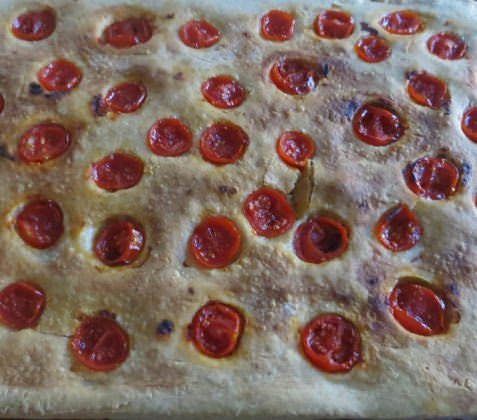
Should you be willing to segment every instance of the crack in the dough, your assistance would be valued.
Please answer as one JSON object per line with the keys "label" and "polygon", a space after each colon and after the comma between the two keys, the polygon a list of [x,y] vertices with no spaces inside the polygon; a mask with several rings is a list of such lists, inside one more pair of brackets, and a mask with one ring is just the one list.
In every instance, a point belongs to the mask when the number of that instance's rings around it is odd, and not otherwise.
{"label": "crack in the dough", "polygon": [[47,336],[51,336],[61,338],[71,339],[72,335],[67,335],[54,333],[52,332],[38,331],[36,330],[35,332],[42,335]]}

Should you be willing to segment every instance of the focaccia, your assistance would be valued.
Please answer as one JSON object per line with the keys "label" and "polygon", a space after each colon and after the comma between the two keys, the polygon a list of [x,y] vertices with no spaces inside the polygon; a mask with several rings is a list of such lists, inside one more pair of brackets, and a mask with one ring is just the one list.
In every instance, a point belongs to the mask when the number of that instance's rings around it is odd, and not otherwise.
{"label": "focaccia", "polygon": [[0,214],[0,417],[77,417],[240,416],[391,417],[477,415],[476,305],[477,237],[476,185],[477,145],[477,3],[469,0],[388,1],[312,0],[257,1],[181,0],[172,1],[70,0],[0,1]]}

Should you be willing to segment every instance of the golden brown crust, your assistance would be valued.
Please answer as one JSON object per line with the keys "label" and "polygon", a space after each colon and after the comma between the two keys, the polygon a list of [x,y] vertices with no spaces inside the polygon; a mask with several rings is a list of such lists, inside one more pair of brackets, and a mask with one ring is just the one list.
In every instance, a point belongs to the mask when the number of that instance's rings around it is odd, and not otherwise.
{"label": "golden brown crust", "polygon": [[[295,39],[279,45],[259,38],[258,16],[277,5],[243,0],[234,5],[214,1],[140,2],[141,6],[120,6],[118,1],[102,0],[76,2],[57,0],[47,2],[57,11],[57,31],[45,41],[30,44],[15,39],[8,30],[10,19],[34,3],[3,2],[0,17],[0,88],[7,104],[0,118],[1,176],[0,212],[4,221],[0,230],[0,288],[17,279],[35,280],[47,293],[47,308],[37,329],[14,332],[0,327],[0,416],[97,416],[205,413],[240,414],[310,414],[324,416],[405,416],[471,414],[477,412],[476,312],[477,230],[475,202],[477,149],[459,130],[460,118],[468,103],[476,103],[477,75],[475,19],[477,4],[463,1],[401,2],[397,5],[370,1],[340,2],[355,18],[357,27],[351,39],[340,41],[319,40],[310,28],[315,15],[324,8],[311,1],[284,2],[280,7],[296,12],[297,23]],[[264,184],[283,190],[298,202],[300,221],[317,212],[332,212],[344,220],[352,229],[350,248],[341,258],[322,265],[306,264],[296,257],[291,246],[293,231],[272,240],[254,235],[241,211],[245,196]],[[431,338],[412,337],[391,320],[385,300],[398,278],[409,275],[421,277],[444,289],[462,317],[445,336]],[[363,337],[364,362],[347,375],[330,376],[313,369],[298,350],[298,328],[321,312],[339,312],[356,323]],[[103,310],[112,312],[131,337],[131,355],[119,369],[109,373],[91,373],[73,362],[67,342],[82,316]],[[196,310],[210,299],[220,299],[243,309],[248,321],[239,351],[230,359],[214,360],[201,356],[185,338],[186,328]],[[224,214],[236,221],[245,237],[240,259],[226,269],[206,271],[185,264],[187,241],[195,225],[208,213]],[[131,215],[145,225],[147,241],[146,257],[132,268],[105,268],[91,255],[91,239],[99,225],[113,215]],[[470,175],[457,195],[445,203],[420,200],[406,188],[401,173],[406,164],[423,155],[445,153],[459,164],[470,168]],[[65,213],[65,233],[56,247],[42,252],[25,246],[12,228],[14,210],[29,196],[39,194],[57,200]],[[408,38],[382,33],[394,49],[390,60],[373,65],[358,61],[352,49],[363,21],[378,29],[378,20],[385,12],[408,7],[423,13],[426,31]],[[349,117],[362,102],[379,98],[390,101],[409,127],[401,140],[385,148],[373,148],[354,138]],[[299,99],[282,94],[266,78],[270,58],[283,53],[316,58],[329,66],[329,74],[313,93]],[[63,123],[73,132],[73,145],[66,155],[41,167],[29,167],[15,160],[17,140],[30,125],[47,120]],[[417,212],[426,233],[416,249],[397,254],[386,252],[372,236],[372,228],[381,213],[398,202],[405,202]],[[197,146],[200,134],[211,122],[225,118],[243,126],[251,141],[243,160],[220,168],[202,160]],[[145,160],[145,174],[138,186],[111,194],[98,189],[87,178],[88,165],[117,149],[131,152]],[[161,158],[152,154],[144,143],[147,130],[159,117],[180,117],[194,132],[194,145],[190,153],[178,158]],[[139,111],[129,115],[95,117],[90,110],[91,99],[120,81],[141,79],[148,89],[148,98]],[[41,66],[60,56],[74,61],[85,74],[79,87],[64,97],[29,94],[29,86]],[[452,98],[449,111],[435,111],[411,103],[405,90],[405,72],[422,68],[448,81]],[[96,38],[113,17],[151,17],[155,28],[153,38],[144,45],[121,51],[97,44]],[[317,156],[304,174],[285,166],[275,153],[275,142],[281,131],[298,129],[308,133],[316,140]],[[200,84],[208,77],[223,73],[232,74],[250,93],[242,106],[232,111],[217,110],[201,99]],[[425,39],[444,28],[463,35],[469,46],[469,59],[446,63],[425,52]],[[222,32],[222,40],[209,50],[193,50],[183,45],[176,34],[181,24],[194,17],[205,17]],[[173,320],[176,329],[170,338],[157,339],[156,326],[163,318]]]}

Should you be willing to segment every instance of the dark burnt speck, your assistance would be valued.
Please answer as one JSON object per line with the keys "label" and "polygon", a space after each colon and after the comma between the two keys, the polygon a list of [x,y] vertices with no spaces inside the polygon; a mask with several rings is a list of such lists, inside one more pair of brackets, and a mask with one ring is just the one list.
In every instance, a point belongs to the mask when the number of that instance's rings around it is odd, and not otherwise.
{"label": "dark burnt speck", "polygon": [[470,182],[472,175],[472,168],[471,164],[467,162],[463,162],[460,169],[461,181],[462,186],[467,186]]}
{"label": "dark burnt speck", "polygon": [[328,76],[330,69],[329,65],[328,63],[324,63],[322,67],[322,71],[323,77],[327,78],[326,77]]}
{"label": "dark burnt speck", "polygon": [[359,105],[356,101],[352,100],[347,103],[344,113],[348,120],[351,120],[359,106]]}
{"label": "dark burnt speck", "polygon": [[178,72],[173,75],[174,80],[183,81],[185,79],[184,74],[183,72]]}
{"label": "dark burnt speck", "polygon": [[101,95],[95,95],[92,100],[91,103],[91,109],[94,116],[102,116],[106,115],[107,111],[107,107]]}
{"label": "dark burnt speck", "polygon": [[165,18],[168,19],[173,19],[175,18],[175,14],[173,13],[169,13],[165,15]]}
{"label": "dark burnt speck", "polygon": [[15,161],[15,157],[10,153],[6,145],[4,144],[0,144],[0,158],[6,159],[11,161]]}
{"label": "dark burnt speck", "polygon": [[376,277],[369,277],[366,281],[370,286],[374,286],[378,283],[379,279]]}
{"label": "dark burnt speck", "polygon": [[162,336],[166,336],[171,334],[174,330],[174,325],[172,321],[167,319],[163,319],[158,325],[156,329],[156,331],[157,335]]}
{"label": "dark burnt speck", "polygon": [[57,101],[64,97],[67,93],[68,92],[49,92],[44,94],[44,97],[48,99],[55,100]]}
{"label": "dark burnt speck", "polygon": [[226,194],[230,196],[234,195],[237,193],[237,189],[236,187],[224,185],[220,185],[218,188],[220,193],[222,194]]}
{"label": "dark burnt speck", "polygon": [[107,310],[101,310],[98,312],[98,316],[108,318],[114,320],[116,319],[116,314]]}
{"label": "dark burnt speck", "polygon": [[459,292],[458,285],[456,283],[452,283],[448,285],[447,288],[451,294],[456,295],[454,296],[459,296]]}
{"label": "dark burnt speck", "polygon": [[443,114],[447,116],[450,115],[450,102],[449,100],[443,104],[441,108],[443,112]]}
{"label": "dark burnt speck", "polygon": [[368,200],[363,198],[357,202],[357,206],[360,210],[364,210],[365,211],[370,209],[370,206]]}
{"label": "dark burnt speck", "polygon": [[43,90],[39,83],[33,82],[31,82],[29,85],[29,92],[31,95],[35,95],[35,96],[43,94]]}
{"label": "dark burnt speck", "polygon": [[374,28],[370,26],[369,25],[367,22],[360,22],[361,30],[364,31],[368,32],[371,35],[376,36],[378,35],[378,31]]}

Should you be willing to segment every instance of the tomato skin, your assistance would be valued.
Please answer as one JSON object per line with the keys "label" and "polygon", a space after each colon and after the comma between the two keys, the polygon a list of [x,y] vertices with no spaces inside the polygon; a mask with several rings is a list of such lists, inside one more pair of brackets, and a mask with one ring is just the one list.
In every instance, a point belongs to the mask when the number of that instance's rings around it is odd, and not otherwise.
{"label": "tomato skin", "polygon": [[376,36],[368,36],[360,39],[355,45],[355,51],[359,58],[364,61],[370,63],[378,63],[383,61],[390,57],[392,51],[390,46],[388,42],[383,38]]}
{"label": "tomato skin", "polygon": [[299,131],[289,131],[284,133],[277,139],[277,152],[282,161],[288,165],[302,170],[306,165],[309,159],[311,159],[315,154],[316,149],[314,140],[311,137],[304,133]]}
{"label": "tomato skin", "polygon": [[404,179],[408,188],[417,195],[424,198],[434,200],[441,200],[448,199],[457,192],[460,182],[460,173],[458,168],[449,160],[445,158],[436,158],[427,156],[418,159],[407,166],[403,171]]}
{"label": "tomato skin", "polygon": [[104,372],[109,372],[119,367],[128,358],[130,349],[129,337],[125,330],[113,319],[103,316],[86,317],[75,331],[70,343],[70,349],[75,359],[84,366],[93,371]]}
{"label": "tomato skin", "polygon": [[310,93],[315,90],[322,75],[322,71],[318,64],[312,62],[305,59],[282,56],[271,67],[269,75],[270,79],[280,91],[290,95],[305,95]]}
{"label": "tomato skin", "polygon": [[194,231],[189,240],[189,252],[199,266],[206,269],[223,268],[231,264],[237,259],[241,249],[241,234],[235,222],[223,216],[207,216],[199,225],[195,227]]}
{"label": "tomato skin", "polygon": [[129,218],[112,218],[106,222],[95,238],[93,247],[94,252],[98,259],[106,265],[112,267],[116,267],[129,265],[137,260],[144,248],[146,239],[144,230],[141,224]]}
{"label": "tomato skin", "polygon": [[204,20],[192,20],[180,27],[178,34],[181,40],[188,47],[196,49],[200,49],[209,48],[220,41],[221,35],[218,29],[210,23]]}
{"label": "tomato skin", "polygon": [[138,184],[142,178],[144,170],[144,164],[142,160],[133,155],[121,152],[115,152],[92,164],[92,179],[98,187],[109,192],[115,192],[121,190],[132,188]]}
{"label": "tomato skin", "polygon": [[0,93],[0,115],[3,111],[5,106],[5,102],[4,98]]}
{"label": "tomato skin", "polygon": [[347,227],[340,221],[330,217],[318,215],[310,219],[298,226],[294,236],[293,245],[297,257],[304,261],[309,263],[320,264],[329,261],[342,255],[348,249],[349,243],[349,232]]}
{"label": "tomato skin", "polygon": [[119,49],[131,48],[139,44],[143,44],[147,42],[152,38],[153,32],[153,28],[147,19],[143,18],[130,18],[113,23],[104,29],[103,36],[101,41],[109,45],[114,48]]}
{"label": "tomato skin", "polygon": [[315,33],[322,38],[333,39],[344,39],[350,37],[354,31],[355,28],[354,19],[349,13],[337,10],[325,10],[316,17],[314,24]]}
{"label": "tomato skin", "polygon": [[41,198],[31,200],[25,204],[16,217],[15,228],[17,233],[24,242],[31,247],[38,249],[46,249],[55,245],[58,241],[64,232],[63,215],[61,208],[55,201]]}
{"label": "tomato skin", "polygon": [[38,41],[45,39],[52,35],[56,28],[56,16],[54,11],[49,8],[44,8],[46,9],[26,12],[16,17],[12,23],[11,28],[12,34],[18,39],[31,42]]}
{"label": "tomato skin", "polygon": [[356,112],[353,118],[352,124],[354,133],[358,139],[369,145],[380,147],[389,145],[399,140],[404,135],[405,127],[399,115],[393,111],[376,104],[368,103],[360,107]]}
{"label": "tomato skin", "polygon": [[416,282],[412,280],[407,280],[397,284],[392,291],[389,297],[389,308],[395,320],[406,330],[414,334],[424,336],[430,336],[444,333],[448,330],[447,307],[445,299],[429,287],[420,282]]}
{"label": "tomato skin", "polygon": [[284,193],[278,190],[267,187],[262,187],[250,194],[244,202],[243,210],[244,214],[255,233],[260,236],[271,238],[283,235],[291,229],[296,220],[295,212],[289,203]]}
{"label": "tomato skin", "polygon": [[71,134],[66,128],[59,124],[53,123],[42,123],[34,126],[24,133],[18,144],[18,156],[20,160],[27,164],[41,164],[58,158],[67,152],[71,144]]}
{"label": "tomato skin", "polygon": [[189,328],[189,336],[197,350],[208,357],[217,358],[223,358],[231,356],[237,350],[245,327],[245,319],[241,312],[236,308],[230,305],[216,301],[210,301],[198,310],[194,316]]}
{"label": "tomato skin", "polygon": [[48,91],[66,93],[78,86],[82,79],[82,71],[73,63],[64,59],[60,59],[55,61],[54,61],[40,69],[37,74],[38,80],[41,86]]}
{"label": "tomato skin", "polygon": [[463,132],[467,137],[470,140],[477,143],[477,106],[469,108],[464,112],[461,122],[461,128]]}
{"label": "tomato skin", "polygon": [[323,372],[334,374],[335,373],[345,373],[351,371],[356,364],[362,361],[361,337],[359,331],[352,322],[341,316],[336,314],[323,314],[314,318],[302,329],[300,337],[300,345],[303,352],[312,365]]}
{"label": "tomato skin", "polygon": [[105,97],[105,102],[111,111],[118,113],[132,113],[139,109],[143,104],[147,97],[147,89],[142,83],[124,82],[113,87],[108,91]]}
{"label": "tomato skin", "polygon": [[178,119],[176,118],[165,118],[156,121],[151,127],[148,132],[146,142],[150,150],[156,155],[166,157],[175,157],[180,156],[188,152],[192,147],[193,136],[190,128]]}
{"label": "tomato skin", "polygon": [[247,133],[239,126],[228,121],[219,121],[206,128],[201,136],[200,143],[200,151],[203,159],[216,165],[222,165],[235,163],[243,157],[249,145],[249,138]]}
{"label": "tomato skin", "polygon": [[46,304],[46,295],[42,288],[32,282],[26,281],[19,281],[10,284],[0,291],[0,322],[13,330],[19,330],[27,328],[33,328],[37,326],[41,316],[44,311]]}
{"label": "tomato skin", "polygon": [[429,52],[444,60],[457,60],[465,57],[467,50],[467,45],[463,39],[455,33],[447,32],[440,32],[430,37],[426,44]]}
{"label": "tomato skin", "polygon": [[295,27],[295,17],[291,13],[279,10],[271,10],[264,15],[263,15],[260,21],[262,39],[263,38],[270,41],[281,42],[292,39]]}
{"label": "tomato skin", "polygon": [[409,208],[406,204],[399,204],[385,211],[378,221],[375,227],[375,234],[380,243],[389,250],[395,252],[400,252],[408,250],[414,247],[419,241],[424,231],[419,221],[414,213]]}
{"label": "tomato skin", "polygon": [[219,75],[210,78],[203,83],[201,87],[201,91],[206,101],[215,107],[222,109],[229,109],[238,107],[246,100],[246,90],[241,84],[229,75]]}
{"label": "tomato skin", "polygon": [[398,35],[413,35],[423,30],[424,29],[424,25],[420,16],[415,12],[411,10],[401,10],[390,13],[385,16],[380,20],[380,24],[387,32]]}
{"label": "tomato skin", "polygon": [[450,94],[446,83],[442,80],[431,74],[424,71],[419,72],[413,72],[409,74],[407,85],[407,90],[410,97],[417,104],[428,107],[432,109],[439,109],[449,104],[450,100]]}

